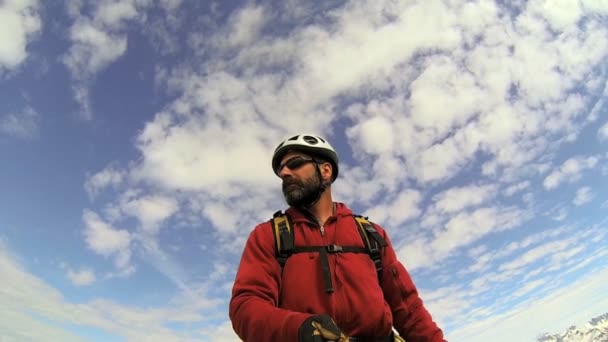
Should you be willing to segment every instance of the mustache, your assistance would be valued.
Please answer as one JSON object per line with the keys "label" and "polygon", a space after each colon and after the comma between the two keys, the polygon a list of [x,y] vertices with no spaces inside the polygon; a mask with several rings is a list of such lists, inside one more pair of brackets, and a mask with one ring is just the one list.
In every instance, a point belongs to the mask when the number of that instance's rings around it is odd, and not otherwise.
{"label": "mustache", "polygon": [[282,183],[283,188],[287,187],[294,184],[299,185],[301,185],[301,182],[294,178],[290,177],[287,177],[283,178],[283,185]]}

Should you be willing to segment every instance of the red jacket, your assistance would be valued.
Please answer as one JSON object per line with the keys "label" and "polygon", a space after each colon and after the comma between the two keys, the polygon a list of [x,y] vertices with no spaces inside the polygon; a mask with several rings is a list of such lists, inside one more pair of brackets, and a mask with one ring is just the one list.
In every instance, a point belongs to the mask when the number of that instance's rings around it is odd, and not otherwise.
{"label": "red jacket", "polygon": [[[384,230],[376,224],[375,227],[388,244],[382,252],[383,271],[380,283],[373,260],[365,253],[341,253],[329,254],[329,262],[334,292],[328,294],[325,290],[324,281],[318,252],[300,253],[290,256],[281,275],[281,270],[276,258],[276,250],[271,223],[267,222],[259,225],[252,231],[246,244],[233,288],[229,311],[234,330],[245,342],[298,341],[298,330],[305,319],[318,314],[329,314],[346,334],[353,337],[378,337],[390,335],[393,326],[407,342],[431,342],[444,341],[443,334],[424,307],[410,276],[402,264],[397,260],[396,255]],[[338,203],[335,215],[326,222],[323,236],[318,225],[293,208],[286,210],[292,221],[295,235],[295,246],[317,245],[364,246],[351,211],[346,205]]]}

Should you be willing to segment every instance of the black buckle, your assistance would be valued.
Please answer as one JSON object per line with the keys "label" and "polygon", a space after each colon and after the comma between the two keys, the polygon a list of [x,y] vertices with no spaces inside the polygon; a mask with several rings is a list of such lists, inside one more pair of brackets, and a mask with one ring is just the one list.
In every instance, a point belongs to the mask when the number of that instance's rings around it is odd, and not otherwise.
{"label": "black buckle", "polygon": [[382,271],[383,267],[382,266],[382,261],[380,260],[374,260],[374,263],[376,268],[378,272]]}
{"label": "black buckle", "polygon": [[327,248],[328,252],[331,253],[338,253],[343,252],[343,248],[341,246],[337,245],[333,244],[335,245],[328,245]]}
{"label": "black buckle", "polygon": [[378,245],[374,242],[372,243],[370,242],[369,250],[371,254],[374,254],[379,253],[380,249],[379,251]]}
{"label": "black buckle", "polygon": [[281,270],[284,267],[289,256],[289,255],[282,254],[278,256],[277,255],[277,260],[281,267]]}

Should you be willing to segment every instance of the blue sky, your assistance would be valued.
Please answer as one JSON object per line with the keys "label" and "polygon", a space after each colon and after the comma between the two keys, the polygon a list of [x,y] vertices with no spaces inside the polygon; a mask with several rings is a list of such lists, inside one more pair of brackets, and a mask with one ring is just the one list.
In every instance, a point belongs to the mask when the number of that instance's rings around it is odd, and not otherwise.
{"label": "blue sky", "polygon": [[0,172],[0,332],[7,340],[116,341],[236,341],[226,314],[230,291],[245,239],[254,226],[285,206],[270,161],[273,148],[292,133],[313,132],[329,138],[341,156],[341,173],[333,188],[335,198],[387,228],[401,261],[409,268],[429,309],[451,341],[531,341],[544,332],[554,333],[607,312],[608,254],[608,106],[608,4],[602,0],[504,2],[478,1],[324,1],[203,2],[174,0],[66,1],[4,0],[0,4]]}

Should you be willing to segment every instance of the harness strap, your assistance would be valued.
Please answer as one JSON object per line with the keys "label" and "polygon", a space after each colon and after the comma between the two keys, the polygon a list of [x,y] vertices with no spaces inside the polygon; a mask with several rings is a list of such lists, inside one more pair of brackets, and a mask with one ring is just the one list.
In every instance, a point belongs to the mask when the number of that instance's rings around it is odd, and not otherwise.
{"label": "harness strap", "polygon": [[325,289],[327,293],[331,293],[334,291],[332,282],[331,277],[330,268],[328,258],[328,254],[343,253],[367,253],[368,251],[366,248],[354,246],[341,246],[333,244],[334,245],[318,246],[298,246],[293,249],[292,254],[301,253],[319,252],[320,257],[321,267],[323,272]]}
{"label": "harness strap", "polygon": [[282,271],[284,267],[287,260],[292,253],[294,249],[294,238],[295,233],[291,227],[290,221],[287,215],[283,215],[281,211],[279,211],[274,214],[272,218],[275,241],[277,248],[277,259],[280,265]]}
{"label": "harness strap", "polygon": [[319,252],[322,271],[323,271],[325,288],[327,293],[334,292],[328,259],[328,254],[337,253],[364,253],[368,254],[374,263],[378,276],[380,281],[382,271],[381,248],[387,246],[386,242],[366,217],[357,215],[353,215],[365,247],[351,246],[328,245],[322,246],[295,246],[295,233],[292,227],[289,216],[278,210],[273,216],[272,222],[277,253],[277,260],[280,266],[282,273],[287,260],[292,254],[301,253]]}
{"label": "harness strap", "polygon": [[[359,229],[359,232],[367,248],[369,254],[375,265],[376,270],[378,275],[378,279],[382,279],[382,260],[380,251],[381,247],[386,247],[387,243],[377,231],[376,229],[366,217],[355,215],[354,217]],[[370,235],[373,239],[368,239]]]}

